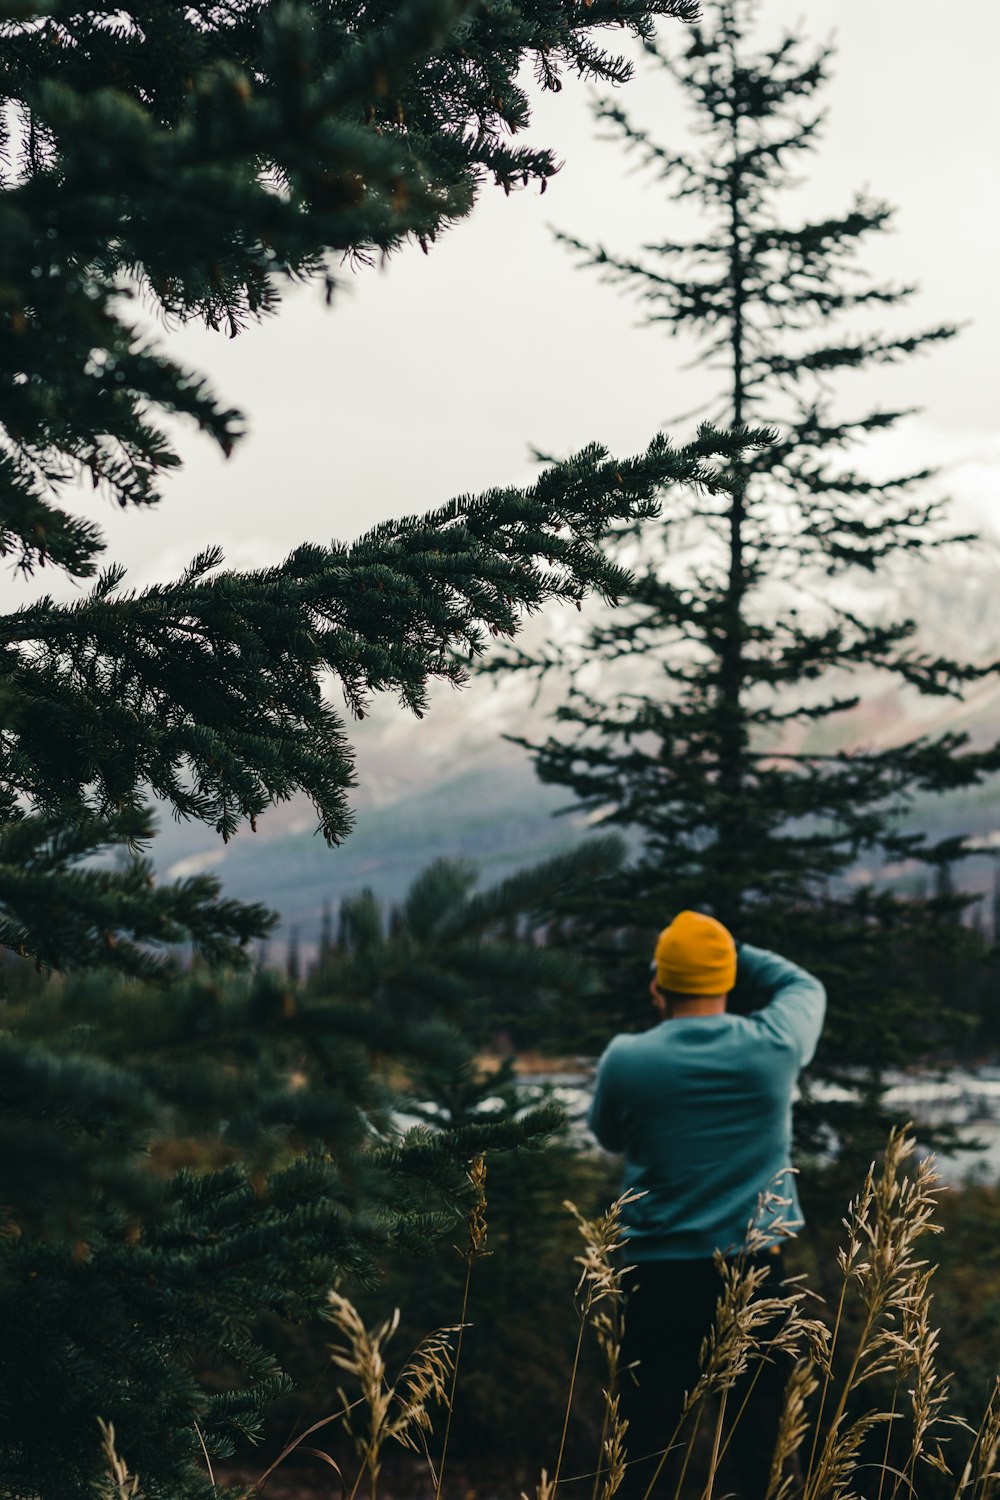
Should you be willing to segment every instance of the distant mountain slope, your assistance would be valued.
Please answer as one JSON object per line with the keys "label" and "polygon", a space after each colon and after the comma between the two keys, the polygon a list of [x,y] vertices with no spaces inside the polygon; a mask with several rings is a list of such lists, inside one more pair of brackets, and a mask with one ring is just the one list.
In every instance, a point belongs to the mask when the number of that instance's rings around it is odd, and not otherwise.
{"label": "distant mountain slope", "polygon": [[[330,850],[314,832],[315,818],[300,798],[264,817],[257,835],[245,831],[224,847],[210,831],[190,825],[165,825],[156,847],[161,873],[179,876],[213,868],[233,898],[266,901],[281,913],[280,944],[296,926],[306,950],[317,940],[324,905],[369,885],[386,903],[398,900],[421,867],[439,856],[467,858],[479,866],[484,881],[492,881],[571,846],[588,832],[587,819],[581,815],[553,816],[568,801],[564,790],[539,784],[525,753],[478,723],[483,740],[478,744],[452,720],[457,704],[435,726],[433,713],[397,744],[395,726],[386,727],[384,744],[375,735],[363,749],[356,829],[341,848]],[[1000,782],[969,792],[914,803],[913,821],[935,839],[963,831],[1000,850]],[[946,727],[969,728],[978,741],[1000,737],[1000,688],[992,687],[958,710],[939,704],[935,715],[920,725],[928,733]],[[877,698],[851,717],[852,740],[880,743],[913,729],[898,698]],[[961,873],[961,884],[984,894],[992,889],[994,858],[982,857],[968,862]],[[372,771],[371,785],[365,787],[365,769]]]}
{"label": "distant mountain slope", "polygon": [[555,819],[552,812],[566,802],[565,794],[539,785],[525,756],[506,746],[506,755],[410,789],[392,801],[360,807],[354,831],[342,847],[330,850],[313,830],[316,823],[305,803],[297,801],[262,820],[260,834],[242,833],[224,847],[206,830],[172,827],[157,843],[158,864],[165,875],[181,876],[210,868],[222,878],[227,894],[238,899],[264,901],[282,913],[279,943],[296,927],[306,950],[317,941],[325,902],[335,907],[343,897],[369,885],[387,904],[398,900],[424,865],[441,856],[469,859],[477,865],[485,882],[493,883],[520,868],[565,850],[586,833],[586,821],[578,815]]}

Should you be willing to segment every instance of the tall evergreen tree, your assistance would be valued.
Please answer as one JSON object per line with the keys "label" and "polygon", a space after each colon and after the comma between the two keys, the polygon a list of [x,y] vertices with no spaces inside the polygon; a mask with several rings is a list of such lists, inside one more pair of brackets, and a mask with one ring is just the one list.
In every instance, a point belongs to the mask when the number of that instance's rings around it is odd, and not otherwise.
{"label": "tall evergreen tree", "polygon": [[[649,325],[695,336],[720,381],[711,419],[731,428],[750,421],[774,427],[776,440],[733,461],[728,493],[707,506],[678,500],[669,517],[686,522],[691,548],[673,556],[655,522],[630,531],[625,544],[640,561],[625,607],[600,619],[580,645],[535,656],[513,652],[506,662],[527,670],[571,669],[573,685],[555,714],[561,729],[530,747],[541,779],[568,787],[580,804],[641,835],[641,851],[627,870],[594,892],[583,911],[608,937],[604,958],[614,963],[623,928],[640,929],[642,953],[668,916],[685,905],[711,910],[741,938],[788,951],[827,979],[833,1006],[818,1071],[851,1086],[865,1069],[865,1109],[826,1104],[821,1115],[868,1157],[882,1124],[877,1107],[884,1070],[934,1050],[952,997],[922,960],[959,939],[960,898],[942,884],[962,840],[931,845],[904,822],[911,797],[975,784],[1000,764],[1000,751],[975,752],[957,732],[922,736],[885,748],[858,742],[847,716],[878,677],[945,699],[994,667],[949,659],[921,640],[918,623],[863,601],[866,583],[892,583],[904,564],[947,539],[944,504],[922,497],[926,468],[877,482],[856,465],[863,440],[892,428],[906,413],[886,408],[845,416],[840,398],[840,376],[898,362],[953,336],[951,326],[887,334],[854,326],[905,301],[913,288],[868,280],[855,264],[859,248],[891,222],[889,208],[865,196],[829,217],[801,218],[792,193],[805,154],[815,148],[823,116],[814,99],[827,78],[829,55],[790,34],[761,52],[746,40],[756,7],[744,0],[720,0],[678,46],[646,45],[654,62],[694,107],[698,145],[679,152],[659,144],[615,103],[600,104],[596,116],[677,200],[700,211],[706,228],[688,242],[665,239],[634,256],[559,234],[575,257],[638,302]],[[936,899],[901,900],[882,876],[887,862],[924,862],[941,872]],[[640,967],[624,965],[613,982],[643,1003],[646,988]]]}
{"label": "tall evergreen tree", "polygon": [[587,839],[574,850],[518,872],[485,891],[477,889],[478,871],[470,861],[444,858],[432,862],[411,885],[403,901],[386,911],[374,892],[368,888],[341,903],[337,936],[311,977],[310,988],[376,1006],[408,1025],[431,1013],[454,1024],[471,1048],[494,1044],[498,1028],[506,1029],[560,996],[579,994],[594,983],[589,965],[534,938],[556,898],[621,865],[625,846],[616,835]]}

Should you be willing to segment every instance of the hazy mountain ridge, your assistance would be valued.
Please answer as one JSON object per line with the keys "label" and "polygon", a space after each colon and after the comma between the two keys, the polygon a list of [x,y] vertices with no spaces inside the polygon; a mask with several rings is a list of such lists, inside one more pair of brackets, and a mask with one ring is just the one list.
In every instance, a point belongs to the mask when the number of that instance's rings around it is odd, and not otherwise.
{"label": "hazy mountain ridge", "polygon": [[[279,935],[297,926],[305,946],[316,941],[324,905],[369,885],[387,902],[397,900],[420,869],[439,855],[471,859],[488,882],[570,846],[588,832],[588,820],[583,814],[553,815],[569,801],[563,789],[539,784],[526,753],[501,737],[503,728],[521,731],[525,725],[494,700],[486,713],[478,700],[490,690],[479,683],[460,698],[437,703],[423,721],[407,721],[397,708],[385,706],[360,740],[355,829],[342,847],[331,850],[321,841],[309,804],[299,797],[263,817],[258,834],[243,832],[224,847],[210,831],[190,825],[164,827],[157,845],[158,866],[165,875],[179,876],[210,868],[220,875],[229,896],[268,902],[283,915]],[[933,735],[946,729],[967,730],[975,744],[1000,739],[1000,682],[978,685],[960,705],[940,700],[914,724],[913,705],[897,690],[869,698],[840,725],[853,745],[886,746],[915,731]],[[994,784],[945,797],[914,802],[912,820],[934,839],[961,832],[1000,847],[1000,786]],[[992,859],[977,858],[962,868],[961,883],[984,893],[992,887]],[[540,712],[532,728],[542,728]]]}

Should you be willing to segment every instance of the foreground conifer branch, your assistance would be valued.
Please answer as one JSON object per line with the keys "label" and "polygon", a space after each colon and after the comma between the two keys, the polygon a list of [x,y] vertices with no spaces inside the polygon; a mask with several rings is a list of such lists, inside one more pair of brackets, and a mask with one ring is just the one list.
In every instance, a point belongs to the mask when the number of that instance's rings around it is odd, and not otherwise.
{"label": "foreground conifer branch", "polygon": [[[178,582],[128,594],[120,569],[111,568],[80,603],[64,607],[47,598],[6,616],[2,683],[6,725],[0,744],[0,856],[5,835],[16,856],[0,865],[0,941],[49,965],[104,963],[134,970],[142,963],[133,940],[175,942],[185,928],[210,958],[238,958],[238,944],[270,925],[262,909],[226,906],[214,881],[177,885],[167,897],[152,892],[148,865],[95,877],[78,869],[84,857],[123,838],[138,847],[152,834],[146,796],[156,794],[179,816],[208,823],[225,839],[272,805],[304,791],[327,841],[337,843],[351,827],[346,798],[354,774],[344,724],[324,689],[335,679],[350,710],[361,717],[373,692],[394,692],[406,708],[422,714],[433,678],[461,685],[472,663],[496,636],[514,636],[524,615],[551,601],[578,602],[592,590],[612,598],[627,586],[627,573],[605,557],[599,545],[609,526],[654,513],[662,486],[678,480],[712,493],[721,481],[713,458],[734,444],[707,431],[682,451],[658,437],[641,457],[619,462],[594,446],[525,487],[462,498],[425,517],[383,524],[349,548],[300,547],[279,567],[239,574],[223,572],[217,550],[198,557]],[[46,921],[46,884],[68,908],[69,922]],[[760,432],[740,435],[741,444],[762,441]]]}
{"label": "foreground conifer branch", "polygon": [[[268,1327],[319,1324],[331,1285],[348,1278],[364,1283],[382,1254],[424,1255],[471,1210],[469,1248],[482,1252],[477,1158],[543,1140],[562,1120],[552,1103],[525,1111],[522,1100],[498,1116],[458,1105],[474,1072],[475,1041],[455,1027],[458,996],[475,1012],[514,988],[527,1005],[589,978],[582,964],[567,970],[545,949],[511,944],[510,934],[560,882],[581,877],[579,855],[474,892],[469,868],[435,865],[415,885],[400,912],[380,920],[370,897],[345,904],[343,924],[304,986],[268,969],[251,975],[194,969],[169,983],[141,984],[106,972],[44,980],[24,963],[11,971],[19,990],[5,1002],[0,1060],[0,1490],[47,1500],[90,1500],[102,1460],[96,1417],[112,1422],[148,1500],[206,1500],[209,1473],[265,1428],[275,1399],[289,1390],[288,1361],[269,1339]],[[412,1096],[434,1101],[443,1079],[450,1108],[426,1113],[429,1125],[403,1131],[400,1112],[413,1119]],[[589,872],[620,853],[614,840],[596,839],[580,853]]]}
{"label": "foreground conifer branch", "polygon": [[413,235],[425,242],[469,211],[480,184],[489,177],[505,187],[545,181],[557,168],[550,151],[519,146],[510,137],[529,122],[529,102],[517,75],[523,60],[533,59],[543,86],[557,90],[562,70],[620,83],[631,74],[631,64],[597,40],[611,25],[648,38],[655,17],[694,18],[694,0],[598,0],[590,7],[527,0],[498,12],[455,0],[412,0],[362,9],[338,0],[275,4],[251,0],[231,4],[76,6],[33,0],[0,3],[1,98],[19,117],[0,175],[0,308],[4,386],[0,549],[29,569],[53,561],[81,577],[94,573],[101,540],[95,522],[58,503],[79,471],[123,505],[146,505],[159,498],[161,477],[179,462],[158,421],[161,412],[180,412],[228,450],[244,430],[241,415],[218,404],[200,374],[177,367],[150,339],[135,335],[124,281],[168,316],[199,320],[233,334],[276,309],[290,279],[325,278],[332,292],[335,257],[379,255]]}

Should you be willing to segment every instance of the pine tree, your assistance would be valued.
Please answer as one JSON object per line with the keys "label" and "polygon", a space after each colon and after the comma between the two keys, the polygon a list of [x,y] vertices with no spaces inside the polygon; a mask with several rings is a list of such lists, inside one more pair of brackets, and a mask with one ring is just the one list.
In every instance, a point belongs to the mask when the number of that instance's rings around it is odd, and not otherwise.
{"label": "pine tree", "polygon": [[322,968],[327,961],[332,951],[333,945],[332,909],[330,901],[325,900],[322,907],[320,933],[317,957],[317,968]]}
{"label": "pine tree", "polygon": [[286,976],[291,984],[298,984],[302,977],[302,965],[298,927],[291,927],[286,955],[285,968]]}
{"label": "pine tree", "polygon": [[[944,1040],[953,992],[938,980],[963,938],[958,923],[964,901],[946,883],[962,839],[932,845],[904,821],[912,797],[975,784],[1000,764],[1000,750],[978,753],[957,733],[921,736],[885,749],[858,742],[849,716],[873,681],[889,679],[925,695],[954,696],[992,667],[949,659],[922,643],[917,622],[864,603],[864,586],[896,580],[903,565],[949,540],[944,505],[922,497],[927,469],[876,482],[855,466],[865,439],[892,428],[906,413],[885,408],[844,416],[840,377],[897,362],[952,337],[953,327],[883,334],[869,322],[907,300],[913,288],[870,281],[855,263],[861,246],[890,225],[890,209],[866,196],[827,218],[801,218],[789,192],[824,118],[814,99],[827,78],[829,55],[789,33],[768,50],[754,51],[746,38],[756,9],[742,0],[720,0],[679,45],[646,44],[656,67],[688,97],[698,129],[696,147],[674,152],[633,123],[616,101],[599,105],[596,116],[675,198],[702,214],[705,230],[686,243],[667,239],[634,256],[559,234],[575,258],[638,302],[646,322],[669,333],[694,334],[720,382],[710,419],[736,429],[748,421],[774,428],[776,440],[733,461],[728,492],[712,504],[677,502],[668,512],[671,531],[650,522],[629,531],[624,543],[640,563],[625,607],[600,619],[579,647],[511,655],[505,664],[531,671],[569,670],[571,689],[555,714],[561,729],[530,747],[541,779],[567,787],[581,806],[642,837],[639,856],[578,910],[600,936],[615,1011],[645,1004],[644,960],[660,925],[683,906],[710,910],[745,940],[787,951],[827,980],[832,1009],[816,1075],[863,1091],[862,1106],[829,1102],[799,1115],[804,1138],[828,1145],[832,1126],[853,1169],[853,1146],[867,1162],[885,1125],[879,1104],[885,1070],[933,1052]],[[894,890],[884,867],[900,862],[937,871],[936,897],[922,902]],[[669,545],[678,528],[690,545],[676,556]]]}
{"label": "pine tree", "polygon": [[[477,889],[478,871],[468,860],[436,859],[414,880],[402,902],[386,911],[370,888],[341,902],[336,940],[310,980],[310,989],[377,1006],[382,1014],[408,1026],[431,1014],[449,1023],[463,1039],[459,1065],[451,1052],[444,1057],[447,1078],[453,1083],[471,1059],[473,1048],[495,1046],[498,1033],[546,1005],[557,1006],[561,997],[585,995],[595,985],[589,964],[548,944],[532,942],[532,931],[543,923],[555,900],[620,866],[625,847],[615,835],[588,839],[572,851],[521,871],[485,890]],[[420,1085],[433,1093],[436,1074],[427,1073]],[[456,1098],[454,1122],[466,1117]],[[479,1074],[468,1098],[478,1097]]]}

